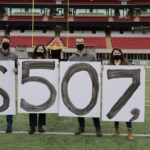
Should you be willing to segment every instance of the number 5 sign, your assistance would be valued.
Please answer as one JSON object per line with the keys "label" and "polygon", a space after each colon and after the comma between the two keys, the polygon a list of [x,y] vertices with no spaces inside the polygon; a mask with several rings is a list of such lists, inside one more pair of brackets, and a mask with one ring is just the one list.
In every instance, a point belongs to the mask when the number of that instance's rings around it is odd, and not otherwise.
{"label": "number 5 sign", "polygon": [[102,120],[107,121],[130,121],[143,122],[144,120],[144,109],[145,85],[145,74],[144,67],[136,66],[104,66],[103,77],[103,93],[102,116]]}
{"label": "number 5 sign", "polygon": [[58,86],[58,60],[19,60],[19,64],[18,85],[18,111],[21,113],[48,113],[57,113],[58,111],[58,90],[57,92]]}

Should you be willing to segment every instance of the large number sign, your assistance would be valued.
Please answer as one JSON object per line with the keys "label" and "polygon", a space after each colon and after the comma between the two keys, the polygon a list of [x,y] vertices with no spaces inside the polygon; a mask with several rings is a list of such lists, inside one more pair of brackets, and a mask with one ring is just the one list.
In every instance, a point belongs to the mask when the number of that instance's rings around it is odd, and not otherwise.
{"label": "large number sign", "polygon": [[[59,64],[58,60],[32,60],[19,60],[18,77],[18,113],[59,113],[60,116],[81,117],[100,117],[101,115],[100,102],[101,96],[100,92],[102,88],[103,93],[102,98],[102,121],[127,121],[144,122],[144,113],[145,109],[144,105],[145,91],[145,72],[144,67],[140,66],[104,66],[103,75],[103,83],[101,87],[101,64],[98,62],[61,62]],[[13,71],[14,65],[14,61],[1,61],[0,66],[0,115],[15,114],[15,75]]]}
{"label": "large number sign", "polygon": [[134,66],[106,66],[104,67],[103,76],[103,91],[102,120],[107,121],[132,121],[143,122],[144,120],[144,107],[145,87],[144,82],[145,84],[145,78],[144,67]]}
{"label": "large number sign", "polygon": [[14,62],[12,61],[0,61],[0,115],[13,114],[17,113],[16,112],[15,109],[16,111],[15,104],[15,75],[13,71],[14,66]]}
{"label": "large number sign", "polygon": [[18,85],[18,94],[19,92],[18,99],[18,104],[19,108],[18,109],[20,113],[57,113],[58,111],[58,90],[57,92],[58,86],[58,60],[20,60],[19,62],[19,66]]}
{"label": "large number sign", "polygon": [[60,65],[60,89],[61,93],[59,97],[59,115],[62,116],[71,116],[78,117],[76,116],[93,117],[100,117],[100,78],[101,64],[97,62],[89,62],[84,63],[74,62],[61,62]]}

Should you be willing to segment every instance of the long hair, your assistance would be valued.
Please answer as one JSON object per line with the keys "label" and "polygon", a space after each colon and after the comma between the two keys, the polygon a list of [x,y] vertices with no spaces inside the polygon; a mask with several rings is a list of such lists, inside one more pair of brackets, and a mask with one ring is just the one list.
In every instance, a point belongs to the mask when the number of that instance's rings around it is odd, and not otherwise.
{"label": "long hair", "polygon": [[120,65],[129,65],[129,62],[125,59],[124,55],[121,50],[122,49],[116,48],[114,48],[111,53],[110,60],[110,64],[112,65],[116,65],[114,64],[113,53],[115,51],[119,51],[120,52],[122,56]]}
{"label": "long hair", "polygon": [[44,52],[42,56],[40,57],[43,59],[47,58],[47,51],[44,45],[40,44],[38,45],[34,48],[34,50],[32,56],[33,59],[36,59],[38,56],[37,51],[40,46],[43,48]]}

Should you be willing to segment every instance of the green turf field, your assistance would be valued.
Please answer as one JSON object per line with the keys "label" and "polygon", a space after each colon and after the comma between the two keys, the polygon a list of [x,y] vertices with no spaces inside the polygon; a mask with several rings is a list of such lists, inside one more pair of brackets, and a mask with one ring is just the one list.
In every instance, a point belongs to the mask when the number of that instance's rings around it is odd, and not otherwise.
{"label": "green turf field", "polygon": [[[135,134],[144,134],[140,137],[136,136],[133,141],[128,141],[126,136],[114,137],[110,135],[105,135],[113,133],[114,128],[113,127],[113,122],[101,122],[102,128],[104,135],[103,137],[97,137],[94,135],[81,135],[83,136],[67,135],[43,134],[38,134],[30,135],[27,133],[14,133],[10,134],[0,133],[0,150],[150,150],[150,136],[143,136],[150,134],[150,77],[150,68],[146,72],[146,96],[145,119],[145,123],[133,123],[133,130]],[[47,114],[47,126],[44,128],[49,132],[56,132],[58,133],[67,132],[71,133],[75,131],[77,127],[77,122],[76,118],[60,117],[56,114]],[[25,131],[27,132],[29,128],[28,123],[28,115],[19,114],[14,117],[14,128],[13,126],[14,131]],[[96,133],[93,125],[92,119],[88,118],[86,120],[86,132],[91,133]],[[5,116],[0,116],[0,131],[5,131],[6,125]],[[121,133],[126,134],[126,128],[125,123],[120,123]]]}

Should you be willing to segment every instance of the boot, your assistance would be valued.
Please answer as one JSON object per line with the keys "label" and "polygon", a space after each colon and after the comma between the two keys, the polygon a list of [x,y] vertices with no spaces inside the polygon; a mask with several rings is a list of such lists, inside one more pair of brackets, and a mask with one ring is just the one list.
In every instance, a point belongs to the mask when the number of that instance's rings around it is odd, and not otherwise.
{"label": "boot", "polygon": [[114,131],[113,136],[119,136],[120,135],[120,131],[119,128],[115,128],[115,133]]}
{"label": "boot", "polygon": [[39,126],[38,130],[40,133],[44,133],[45,131],[42,126]]}
{"label": "boot", "polygon": [[96,134],[98,137],[102,137],[103,135],[101,129],[101,127],[97,128],[96,129]]}
{"label": "boot", "polygon": [[79,127],[77,131],[76,130],[75,135],[81,135],[79,134],[84,133],[84,127]]}
{"label": "boot", "polygon": [[35,127],[30,127],[29,134],[34,134],[35,130]]}
{"label": "boot", "polygon": [[134,140],[133,135],[131,127],[130,130],[129,128],[127,132],[128,136],[128,140],[133,140],[133,138]]}
{"label": "boot", "polygon": [[12,131],[12,127],[10,126],[9,128],[8,126],[5,132],[7,133],[11,133]]}

